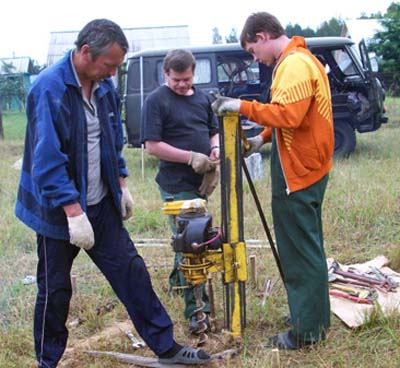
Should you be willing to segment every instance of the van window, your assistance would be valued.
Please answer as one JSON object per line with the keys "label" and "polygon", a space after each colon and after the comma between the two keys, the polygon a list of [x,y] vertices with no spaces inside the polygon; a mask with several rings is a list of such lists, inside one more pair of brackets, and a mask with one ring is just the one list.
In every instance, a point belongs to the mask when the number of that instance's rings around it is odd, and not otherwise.
{"label": "van window", "polygon": [[[211,82],[211,63],[210,59],[204,58],[196,58],[196,66],[194,79],[193,84],[207,84]],[[162,85],[164,82],[163,63],[161,60],[157,65],[157,80],[159,85]]]}

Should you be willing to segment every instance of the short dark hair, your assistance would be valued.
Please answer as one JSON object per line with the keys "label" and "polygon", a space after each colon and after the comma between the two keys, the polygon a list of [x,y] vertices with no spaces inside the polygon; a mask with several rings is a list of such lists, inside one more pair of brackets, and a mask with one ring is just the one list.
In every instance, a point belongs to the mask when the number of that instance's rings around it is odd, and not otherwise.
{"label": "short dark hair", "polygon": [[115,23],[107,19],[95,19],[90,22],[79,32],[77,40],[75,42],[76,47],[79,51],[84,44],[89,44],[91,56],[95,59],[100,55],[108,51],[111,46],[116,42],[126,53],[130,47],[128,41],[121,28]]}
{"label": "short dark hair", "polygon": [[277,18],[271,14],[266,12],[258,12],[250,15],[247,19],[244,26],[240,36],[240,42],[242,47],[245,48],[245,44],[249,42],[257,42],[256,34],[263,32],[268,33],[271,38],[274,39],[278,38],[283,35],[285,35],[285,31],[283,27]]}
{"label": "short dark hair", "polygon": [[186,49],[173,49],[169,50],[163,61],[163,68],[166,73],[171,69],[177,72],[183,72],[192,66],[192,71],[196,70],[195,69],[196,61],[191,51]]}

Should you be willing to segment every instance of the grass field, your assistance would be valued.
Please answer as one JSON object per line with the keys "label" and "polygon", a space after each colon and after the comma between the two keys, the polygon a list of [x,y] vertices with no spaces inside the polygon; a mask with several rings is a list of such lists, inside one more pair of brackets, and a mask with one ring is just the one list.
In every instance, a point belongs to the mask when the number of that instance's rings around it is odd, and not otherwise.
{"label": "grass field", "polygon": [[[400,99],[387,98],[389,122],[376,132],[357,135],[357,149],[350,158],[335,161],[326,193],[323,216],[327,256],[346,264],[366,261],[382,254],[390,260],[392,269],[400,271],[400,164]],[[13,213],[19,174],[12,166],[22,155],[25,117],[22,113],[3,113],[5,140],[0,141],[0,330],[0,367],[10,368],[35,367],[32,333],[33,312],[36,290],[36,284],[24,285],[22,281],[27,275],[36,275],[36,247],[35,234],[16,219]],[[361,329],[349,330],[339,319],[332,315],[332,324],[327,341],[309,351],[291,352],[280,352],[280,367],[400,367],[400,316],[397,312],[386,318],[377,311]],[[127,367],[109,358],[92,358],[78,348],[87,346],[87,339],[101,333],[104,329],[127,319],[127,314],[100,273],[91,262],[85,253],[81,252],[74,265],[73,272],[77,281],[77,292],[72,298],[69,322],[79,317],[85,321],[70,330],[69,348],[79,349],[66,354],[61,367]],[[258,287],[247,287],[247,328],[243,337],[243,349],[239,356],[214,367],[272,367],[271,350],[258,347],[269,336],[286,328],[282,318],[287,312],[285,294],[270,251],[265,249],[248,249],[247,255],[257,255]],[[126,224],[134,240],[153,238],[169,239],[167,218],[161,212],[161,202],[154,179],[158,162],[145,154],[144,179],[141,173],[141,155],[139,150],[126,148],[124,152],[130,172],[128,183],[135,200],[135,215]],[[148,265],[155,288],[175,323],[175,334],[178,341],[196,344],[196,339],[188,335],[186,323],[183,317],[183,300],[168,293],[168,276],[173,255],[169,247],[157,248],[140,248],[140,252]],[[246,182],[244,186],[245,239],[267,240]],[[135,352],[126,337],[120,333],[99,338],[89,346],[94,350],[104,350],[152,356],[148,349]],[[264,159],[264,178],[254,182],[269,224],[271,224],[269,162]],[[210,343],[204,348],[213,353],[230,347],[227,337],[222,332],[210,334]],[[210,198],[209,209],[217,224],[220,217],[219,190]],[[215,276],[217,319],[221,324],[223,313],[219,277]],[[261,307],[263,284],[267,278],[276,281],[265,306]],[[110,304],[114,307],[104,312]],[[268,158],[268,147],[264,155]]]}

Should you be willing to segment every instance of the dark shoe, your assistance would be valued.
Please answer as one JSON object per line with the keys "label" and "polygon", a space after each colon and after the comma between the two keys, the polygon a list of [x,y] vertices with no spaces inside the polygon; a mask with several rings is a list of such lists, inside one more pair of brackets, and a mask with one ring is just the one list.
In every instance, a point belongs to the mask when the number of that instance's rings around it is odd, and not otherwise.
{"label": "dark shoe", "polygon": [[308,342],[307,341],[303,342],[296,339],[293,335],[291,331],[285,331],[287,332],[282,332],[268,339],[268,341],[265,347],[274,347],[280,349],[290,350],[294,350],[309,347],[319,342],[318,341]]}
{"label": "dark shoe", "polygon": [[294,350],[299,348],[299,347],[296,341],[292,336],[291,331],[285,332],[279,333],[279,334],[269,338],[266,346],[274,347],[280,349]]}
{"label": "dark shoe", "polygon": [[190,317],[189,322],[189,333],[194,334],[198,334],[202,332],[206,332],[209,328],[209,319],[208,314],[204,314],[206,315],[204,322],[199,321],[197,318],[196,314],[195,314]]}
{"label": "dark shoe", "polygon": [[204,350],[200,349],[196,349],[189,346],[183,346],[174,356],[167,358],[158,358],[159,363],[164,364],[182,364],[186,365],[203,364],[209,362],[211,358]]}

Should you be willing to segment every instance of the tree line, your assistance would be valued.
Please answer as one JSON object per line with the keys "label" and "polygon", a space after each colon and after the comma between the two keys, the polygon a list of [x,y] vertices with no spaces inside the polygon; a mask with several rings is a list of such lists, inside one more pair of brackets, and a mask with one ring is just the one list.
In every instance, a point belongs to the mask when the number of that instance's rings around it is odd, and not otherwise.
{"label": "tree line", "polygon": [[[305,37],[315,37],[336,36],[340,36],[344,21],[336,18],[332,18],[331,20],[323,22],[315,31],[309,27],[303,28],[298,24],[292,25],[290,22],[285,28],[286,36],[291,37],[297,35]],[[239,42],[239,38],[237,33],[237,29],[233,27],[230,32],[228,36],[225,37],[225,43],[235,43]],[[218,27],[214,27],[212,30],[213,35],[212,40],[212,44],[223,44],[223,38],[219,32]]]}

